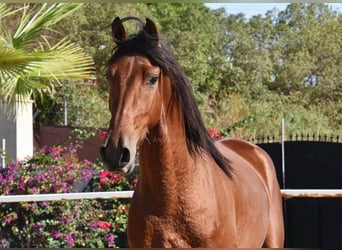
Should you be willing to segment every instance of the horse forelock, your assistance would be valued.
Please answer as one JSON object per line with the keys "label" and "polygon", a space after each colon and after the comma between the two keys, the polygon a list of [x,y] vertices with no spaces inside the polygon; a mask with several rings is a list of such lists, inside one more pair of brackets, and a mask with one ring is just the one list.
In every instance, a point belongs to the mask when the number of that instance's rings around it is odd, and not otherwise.
{"label": "horse forelock", "polygon": [[108,67],[119,58],[123,56],[136,55],[147,57],[153,65],[159,66],[170,79],[172,84],[173,94],[175,100],[179,102],[183,113],[184,123],[187,145],[190,154],[194,156],[199,156],[204,152],[205,152],[212,157],[220,168],[229,176],[231,176],[231,170],[228,165],[227,161],[215,146],[213,141],[208,132],[204,124],[193,94],[190,83],[183,71],[171,49],[160,39],[160,46],[156,46],[155,38],[149,36],[141,30],[137,33],[129,36],[127,40],[117,45],[113,50],[112,56],[108,63]]}

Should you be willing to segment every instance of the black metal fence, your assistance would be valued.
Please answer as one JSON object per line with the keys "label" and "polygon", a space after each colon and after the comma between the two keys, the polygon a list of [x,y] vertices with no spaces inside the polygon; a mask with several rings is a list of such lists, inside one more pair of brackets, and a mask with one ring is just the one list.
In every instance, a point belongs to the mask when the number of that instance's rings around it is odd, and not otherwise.
{"label": "black metal fence", "polygon": [[[285,159],[285,188],[292,189],[342,189],[342,143],[339,143],[339,136],[321,136],[311,137],[299,135],[292,137],[294,141],[284,141]],[[338,198],[293,198],[289,199],[284,199],[284,213],[286,225],[286,242],[285,247],[306,248],[323,248],[338,247],[342,245],[342,199]],[[258,143],[272,158],[276,167],[278,181],[283,187],[281,145],[278,141],[272,143]]]}
{"label": "black metal fence", "polygon": [[[339,135],[327,134],[322,134],[316,133],[318,134],[302,133],[296,133],[294,134],[290,134],[286,136],[285,141],[290,142],[299,141],[304,142],[302,141],[306,141],[315,142],[313,141],[320,142],[334,142],[339,143],[341,139]],[[265,135],[259,137],[245,138],[245,139],[252,142],[256,144],[261,144],[278,142],[282,141],[280,136],[273,136]]]}

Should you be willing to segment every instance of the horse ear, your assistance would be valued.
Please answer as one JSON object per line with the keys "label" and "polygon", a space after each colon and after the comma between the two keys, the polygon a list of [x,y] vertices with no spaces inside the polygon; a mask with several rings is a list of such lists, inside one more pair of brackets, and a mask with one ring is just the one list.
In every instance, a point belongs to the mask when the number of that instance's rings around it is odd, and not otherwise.
{"label": "horse ear", "polygon": [[159,39],[159,33],[156,26],[154,22],[148,18],[146,18],[146,22],[143,29],[147,34],[155,39],[156,39],[158,47],[161,47]]}
{"label": "horse ear", "polygon": [[116,17],[112,23],[112,38],[113,40],[117,45],[125,41],[127,38],[126,32],[124,27],[122,23],[120,18],[118,17]]}

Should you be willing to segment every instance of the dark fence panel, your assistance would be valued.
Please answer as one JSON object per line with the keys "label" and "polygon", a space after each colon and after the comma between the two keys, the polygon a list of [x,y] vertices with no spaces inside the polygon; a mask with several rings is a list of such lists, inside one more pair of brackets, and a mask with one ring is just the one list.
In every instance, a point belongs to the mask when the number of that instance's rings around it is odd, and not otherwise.
{"label": "dark fence panel", "polygon": [[[286,247],[307,248],[313,248],[322,247],[327,248],[334,247],[338,247],[342,245],[342,199],[324,198],[313,199],[309,198],[293,198],[284,201],[284,209],[286,225]],[[341,162],[342,144],[337,142],[299,141],[290,141],[285,143],[285,180],[286,188],[295,189],[342,189],[342,166]],[[280,184],[282,185],[281,147],[281,143],[266,143],[264,144],[259,144],[272,158],[276,167],[277,175]]]}
{"label": "dark fence panel", "polygon": [[285,174],[286,178],[286,188],[319,189],[338,189],[342,188],[342,166],[341,162],[342,145],[341,143],[321,142],[285,142],[286,170]]}

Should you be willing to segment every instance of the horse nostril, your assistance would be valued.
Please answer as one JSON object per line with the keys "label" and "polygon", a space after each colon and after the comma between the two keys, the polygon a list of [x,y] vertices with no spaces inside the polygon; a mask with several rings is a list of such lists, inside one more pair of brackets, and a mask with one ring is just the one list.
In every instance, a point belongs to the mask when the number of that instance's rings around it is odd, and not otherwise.
{"label": "horse nostril", "polygon": [[123,167],[129,163],[130,159],[130,153],[129,149],[125,148],[123,148],[123,151],[120,157],[119,164],[120,167]]}

